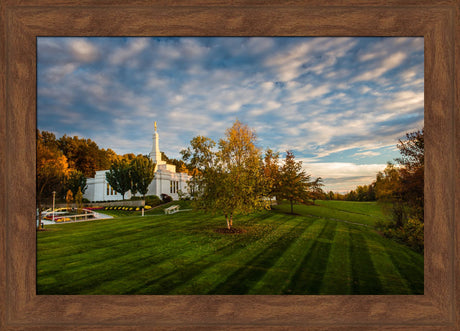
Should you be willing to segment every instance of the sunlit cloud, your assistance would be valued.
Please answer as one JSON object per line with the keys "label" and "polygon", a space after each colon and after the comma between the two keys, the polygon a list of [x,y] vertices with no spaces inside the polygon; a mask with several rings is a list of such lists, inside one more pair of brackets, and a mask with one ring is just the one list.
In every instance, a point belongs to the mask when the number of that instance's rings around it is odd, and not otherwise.
{"label": "sunlit cloud", "polygon": [[84,62],[90,62],[95,61],[98,55],[98,49],[90,42],[86,39],[82,39],[78,38],[79,39],[73,39],[70,43],[70,49],[72,53],[75,57],[75,59]]}

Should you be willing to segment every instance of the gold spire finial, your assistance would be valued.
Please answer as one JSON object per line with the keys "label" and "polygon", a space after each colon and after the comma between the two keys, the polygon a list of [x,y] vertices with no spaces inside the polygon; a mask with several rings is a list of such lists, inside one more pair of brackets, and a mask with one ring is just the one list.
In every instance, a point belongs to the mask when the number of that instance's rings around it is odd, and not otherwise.
{"label": "gold spire finial", "polygon": [[155,120],[154,125],[154,129],[156,133],[157,130],[157,123]]}

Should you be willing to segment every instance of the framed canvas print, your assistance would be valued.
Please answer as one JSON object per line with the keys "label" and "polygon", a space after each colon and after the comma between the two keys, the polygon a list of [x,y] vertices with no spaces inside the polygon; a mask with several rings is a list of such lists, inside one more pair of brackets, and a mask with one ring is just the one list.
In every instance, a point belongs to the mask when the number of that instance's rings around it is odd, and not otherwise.
{"label": "framed canvas print", "polygon": [[459,327],[458,305],[458,186],[458,99],[457,74],[458,2],[370,4],[320,4],[308,1],[285,4],[244,2],[236,4],[178,2],[173,5],[161,2],[121,4],[18,3],[11,1],[2,6],[4,51],[1,134],[2,202],[2,325],[5,329],[66,328],[136,329],[196,327],[218,329],[245,328],[368,328],[455,329]]}
{"label": "framed canvas print", "polygon": [[423,294],[424,120],[423,37],[229,37],[37,37],[37,59],[37,290],[37,294],[97,294],[266,295]]}

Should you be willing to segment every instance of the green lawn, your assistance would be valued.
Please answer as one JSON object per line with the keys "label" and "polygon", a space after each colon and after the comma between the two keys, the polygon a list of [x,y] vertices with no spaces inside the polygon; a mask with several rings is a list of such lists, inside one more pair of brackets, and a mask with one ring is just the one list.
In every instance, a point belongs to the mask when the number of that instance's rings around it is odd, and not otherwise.
{"label": "green lawn", "polygon": [[154,211],[145,216],[123,216],[105,220],[47,226],[48,231],[37,232],[37,294],[423,294],[423,255],[379,235],[373,228],[374,221],[385,217],[376,203],[365,203],[330,201],[317,201],[318,206],[294,206],[295,215],[288,215],[289,205],[278,206],[272,211],[266,211],[235,219],[235,226],[246,230],[241,234],[223,234],[215,232],[216,227],[225,227],[225,218],[194,212],[183,212],[167,216]]}

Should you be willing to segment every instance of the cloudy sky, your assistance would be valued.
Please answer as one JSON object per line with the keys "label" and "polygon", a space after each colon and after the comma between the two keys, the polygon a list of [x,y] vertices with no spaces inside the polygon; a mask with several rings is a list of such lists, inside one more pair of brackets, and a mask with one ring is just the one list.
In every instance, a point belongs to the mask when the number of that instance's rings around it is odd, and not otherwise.
{"label": "cloudy sky", "polygon": [[405,133],[423,128],[424,106],[423,38],[285,38],[75,38],[39,37],[37,44],[37,113],[39,129],[54,132],[58,138],[64,134],[92,139],[102,148],[110,148],[119,153],[147,154],[151,151],[154,120],[158,123],[161,150],[170,157],[179,158],[180,152],[195,135],[203,135],[218,140],[237,118],[256,130],[259,146],[263,149],[269,147],[282,153],[290,149],[313,177],[323,177],[327,190],[343,192],[371,182],[379,170],[399,155],[395,145]]}

